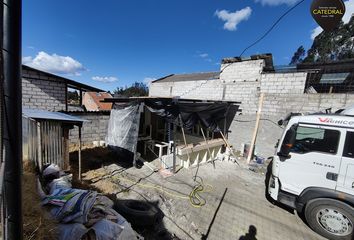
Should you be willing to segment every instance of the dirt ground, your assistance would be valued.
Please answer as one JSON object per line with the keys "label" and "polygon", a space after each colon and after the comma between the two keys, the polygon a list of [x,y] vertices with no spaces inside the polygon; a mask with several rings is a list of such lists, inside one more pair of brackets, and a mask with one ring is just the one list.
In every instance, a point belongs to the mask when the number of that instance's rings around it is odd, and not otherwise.
{"label": "dirt ground", "polygon": [[[324,239],[315,233],[295,214],[273,205],[266,200],[265,196],[264,174],[252,172],[244,165],[240,167],[236,163],[216,161],[214,165],[210,163],[202,165],[198,168],[182,169],[172,176],[166,178],[158,172],[154,172],[149,168],[144,166],[139,169],[122,163],[116,158],[115,162],[103,160],[100,167],[93,170],[84,170],[82,185],[95,189],[110,196],[113,200],[134,199],[150,203],[158,208],[161,213],[162,219],[149,229],[135,229],[147,239],[159,239],[156,234],[161,231],[168,231],[168,236],[160,239],[277,239]],[[205,189],[200,193],[200,202],[205,202],[205,206],[192,206],[189,196],[194,187],[201,183]],[[84,157],[82,165],[90,165]],[[157,160],[150,164],[159,165]],[[195,172],[199,177],[194,181]],[[105,156],[97,156],[102,160]]]}

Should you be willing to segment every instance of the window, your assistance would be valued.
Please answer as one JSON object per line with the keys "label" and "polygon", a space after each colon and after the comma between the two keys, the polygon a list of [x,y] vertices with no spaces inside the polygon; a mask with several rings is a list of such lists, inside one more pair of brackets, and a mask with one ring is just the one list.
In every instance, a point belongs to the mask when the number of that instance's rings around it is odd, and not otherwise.
{"label": "window", "polygon": [[347,132],[345,144],[343,154],[344,157],[354,158],[354,132]]}
{"label": "window", "polygon": [[317,152],[321,152],[333,154],[337,153],[337,150],[340,136],[340,132],[335,130],[325,129],[313,128],[309,127],[299,126],[296,133],[296,140],[290,152],[301,153],[306,153],[315,151]]}

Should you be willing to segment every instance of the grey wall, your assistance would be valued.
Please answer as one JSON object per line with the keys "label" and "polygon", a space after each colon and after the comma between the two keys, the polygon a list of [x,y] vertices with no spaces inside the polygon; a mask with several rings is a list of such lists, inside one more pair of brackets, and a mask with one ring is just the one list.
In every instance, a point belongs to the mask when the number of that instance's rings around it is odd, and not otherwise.
{"label": "grey wall", "polygon": [[242,116],[235,116],[230,126],[230,131],[229,138],[230,142],[236,149],[240,149],[242,143],[250,143],[254,128],[260,93],[265,95],[262,111],[262,117],[272,121],[261,120],[257,141],[257,150],[260,155],[267,157],[271,156],[274,152],[274,146],[278,138],[281,137],[282,129],[271,122],[276,122],[290,112],[314,112],[323,111],[328,108],[332,108],[334,111],[345,107],[354,104],[354,94],[304,94],[307,72],[283,73],[271,73],[263,72],[264,60],[247,60],[230,64],[222,64],[221,67],[222,72],[219,79],[211,80],[172,82],[155,82],[150,85],[149,92],[149,96],[180,96],[184,98],[235,101],[241,102]]}
{"label": "grey wall", "polygon": [[[106,136],[107,132],[109,117],[109,113],[95,112],[91,112],[89,113],[68,113],[71,115],[79,117],[89,121],[83,123],[82,132],[82,144],[84,148],[93,146],[93,141],[104,141]],[[78,127],[74,127],[76,128],[70,130],[69,136],[70,142],[70,146],[71,150],[75,149],[78,145]]]}
{"label": "grey wall", "polygon": [[30,70],[22,70],[22,103],[24,107],[40,109],[52,111],[56,111],[65,110],[65,96],[66,88],[65,84],[54,77],[49,77],[39,72]]}

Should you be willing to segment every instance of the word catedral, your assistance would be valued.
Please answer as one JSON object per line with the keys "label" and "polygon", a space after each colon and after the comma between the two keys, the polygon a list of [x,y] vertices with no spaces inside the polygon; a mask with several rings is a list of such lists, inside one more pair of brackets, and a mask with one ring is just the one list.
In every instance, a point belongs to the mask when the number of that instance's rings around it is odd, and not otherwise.
{"label": "word catedral", "polygon": [[344,15],[343,11],[339,9],[314,9],[313,12],[314,15],[319,15],[317,14],[324,15]]}

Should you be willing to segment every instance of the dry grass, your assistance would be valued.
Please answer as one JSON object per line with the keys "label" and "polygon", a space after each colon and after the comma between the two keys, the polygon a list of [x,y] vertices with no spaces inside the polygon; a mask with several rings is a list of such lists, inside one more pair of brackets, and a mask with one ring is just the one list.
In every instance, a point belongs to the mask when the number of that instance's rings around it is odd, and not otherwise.
{"label": "dry grass", "polygon": [[57,224],[54,220],[50,218],[49,214],[40,204],[40,198],[37,189],[36,176],[34,172],[33,168],[30,164],[26,163],[24,165],[24,171],[22,181],[22,192],[23,224],[23,233],[24,239],[30,240],[35,239],[43,240],[47,240],[58,239],[56,229]]}

